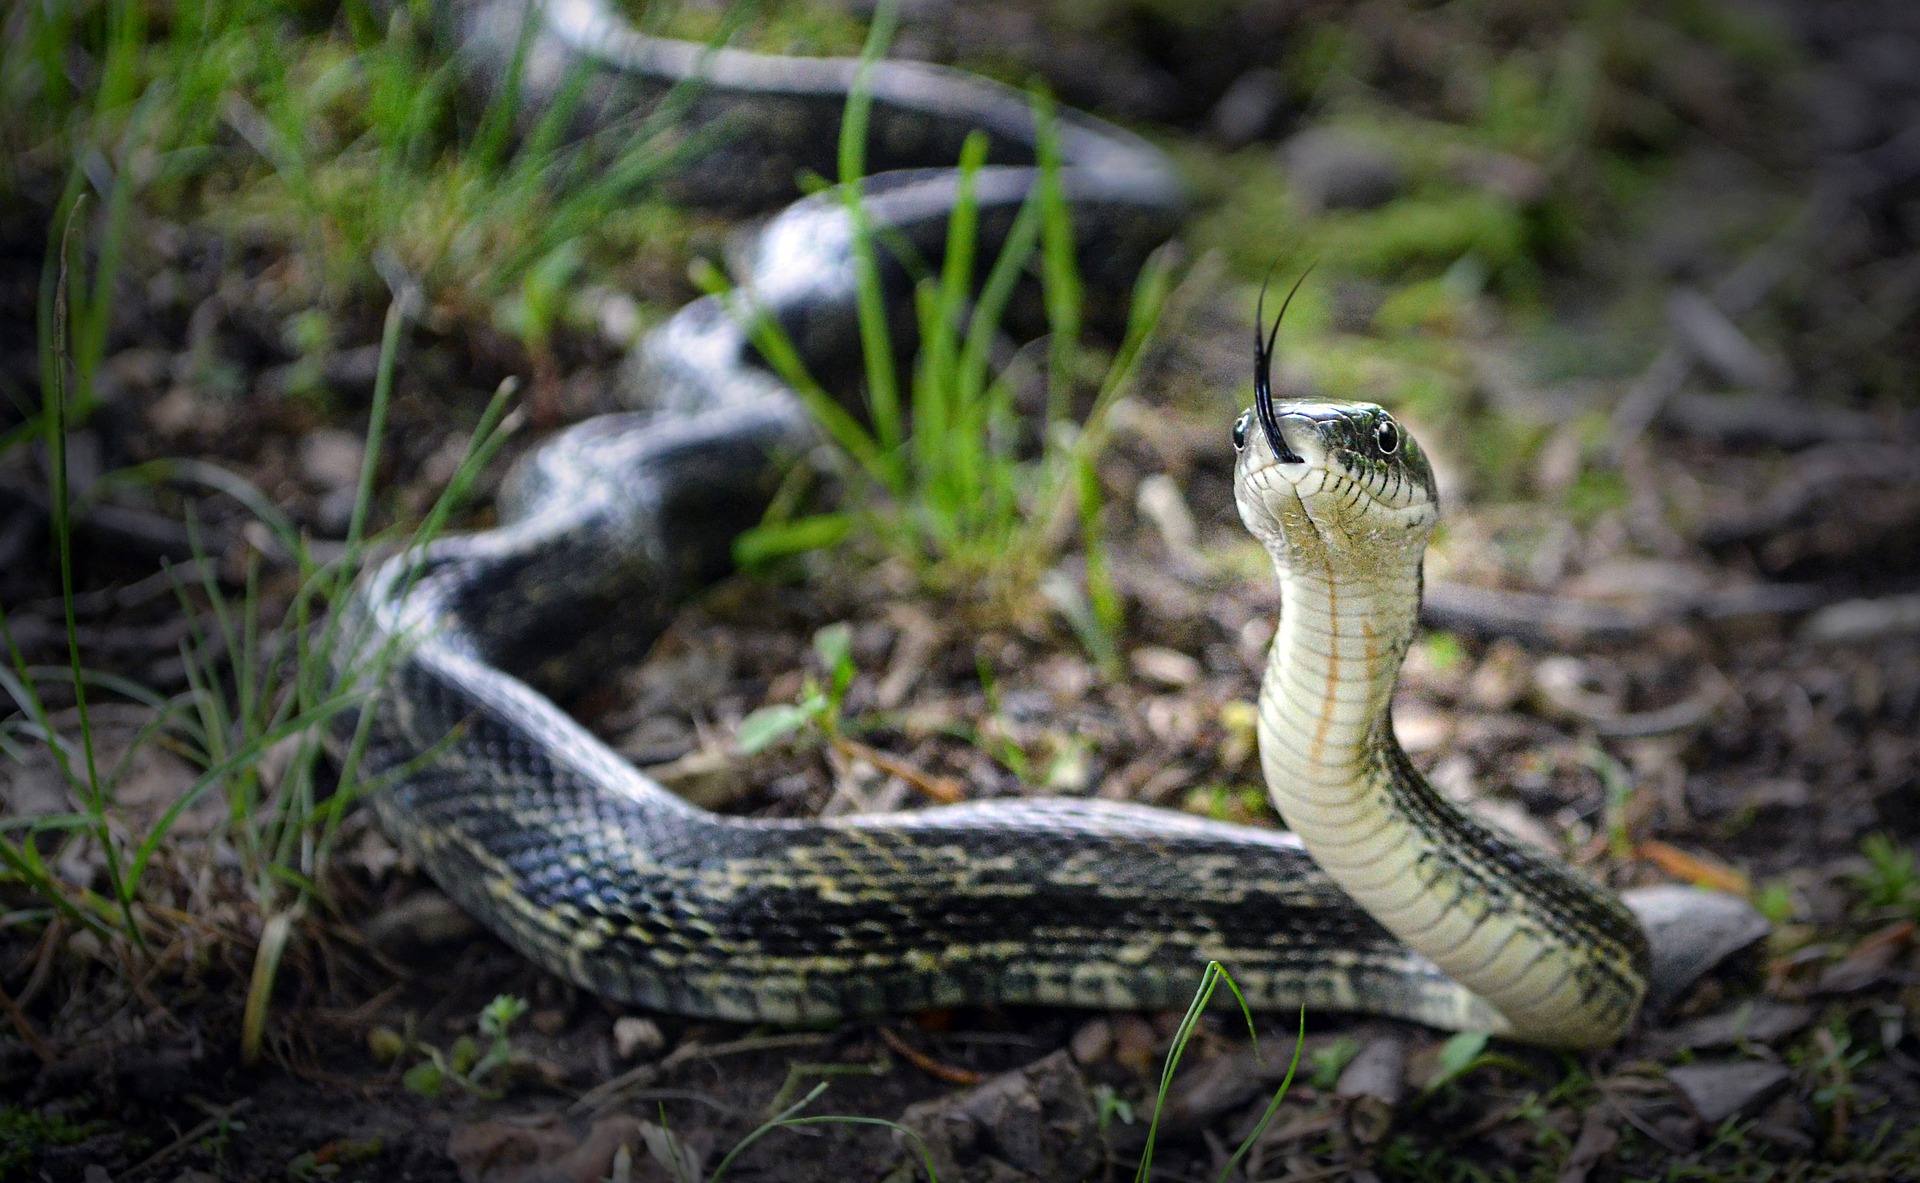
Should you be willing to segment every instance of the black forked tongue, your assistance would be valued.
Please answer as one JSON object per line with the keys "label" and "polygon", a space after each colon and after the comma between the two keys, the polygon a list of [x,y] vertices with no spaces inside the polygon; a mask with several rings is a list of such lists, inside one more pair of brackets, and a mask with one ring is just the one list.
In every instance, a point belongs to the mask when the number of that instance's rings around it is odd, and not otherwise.
{"label": "black forked tongue", "polygon": [[1255,334],[1255,411],[1260,427],[1276,459],[1282,463],[1300,463],[1304,458],[1292,452],[1281,431],[1274,408],[1271,384],[1271,371],[1274,348],[1280,324],[1293,297],[1314,266],[1309,265],[1289,291],[1269,331],[1262,335],[1261,326],[1264,322],[1264,299],[1268,281],[1264,281],[1257,303]]}

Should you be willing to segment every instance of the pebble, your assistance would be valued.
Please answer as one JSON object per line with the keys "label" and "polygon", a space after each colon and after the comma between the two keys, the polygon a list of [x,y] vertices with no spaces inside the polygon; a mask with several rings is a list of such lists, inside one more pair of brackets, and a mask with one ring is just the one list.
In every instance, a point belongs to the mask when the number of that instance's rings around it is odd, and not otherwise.
{"label": "pebble", "polygon": [[1398,196],[1406,183],[1403,172],[1391,151],[1376,139],[1348,129],[1317,127],[1299,132],[1280,147],[1280,156],[1295,196],[1310,209],[1368,209],[1383,205]]}
{"label": "pebble", "polygon": [[1209,122],[1214,135],[1227,145],[1237,147],[1258,140],[1272,125],[1284,99],[1283,78],[1279,71],[1267,68],[1246,71],[1232,83],[1210,112]]}
{"label": "pebble", "polygon": [[1693,1049],[1730,1046],[1745,1042],[1768,1043],[1800,1030],[1810,1024],[1816,1016],[1810,1007],[1760,999],[1744,1002],[1731,1009],[1692,1020],[1675,1029],[1669,1037],[1675,1044]]}
{"label": "pebble", "polygon": [[422,950],[446,944],[475,935],[480,931],[478,924],[450,898],[434,890],[422,890],[375,915],[366,926],[367,936],[373,945],[389,955],[402,957],[419,954]]}
{"label": "pebble", "polygon": [[1382,1140],[1391,1129],[1395,1110],[1405,1092],[1407,1061],[1406,1045],[1397,1038],[1386,1036],[1370,1041],[1341,1073],[1335,1087],[1336,1094],[1347,1100],[1346,1125],[1354,1140],[1363,1145],[1372,1145]]}
{"label": "pebble", "polygon": [[615,1021],[613,1031],[616,1053],[623,1060],[647,1059],[655,1056],[664,1048],[665,1038],[657,1024],[649,1019],[637,1016],[623,1016]]}
{"label": "pebble", "polygon": [[1251,1048],[1238,1048],[1200,1059],[1183,1059],[1162,1111],[1162,1125],[1168,1131],[1193,1132],[1206,1128],[1223,1115],[1244,1106],[1265,1090],[1266,1084],[1261,1069],[1272,1065],[1273,1061],[1261,1061]]}
{"label": "pebble", "polygon": [[1685,1097],[1701,1120],[1711,1126],[1762,1101],[1791,1077],[1789,1070],[1778,1064],[1761,1061],[1739,1061],[1733,1062],[1688,1064],[1668,1069],[1667,1078]]}
{"label": "pebble", "polygon": [[1086,1023],[1076,1031],[1069,1043],[1069,1049],[1075,1061],[1083,1066],[1088,1066],[1108,1058],[1114,1047],[1114,1034],[1112,1026],[1105,1018],[1095,1018]]}
{"label": "pebble", "polygon": [[1335,1088],[1337,1095],[1347,1098],[1366,1096],[1376,1098],[1391,1106],[1398,1104],[1405,1092],[1407,1059],[1406,1045],[1399,1038],[1388,1036],[1372,1040],[1349,1062],[1338,1078]]}
{"label": "pebble", "polygon": [[1144,646],[1133,650],[1130,656],[1130,663],[1135,672],[1143,678],[1173,689],[1181,689],[1193,684],[1199,680],[1203,672],[1199,662],[1189,655],[1160,646]]}
{"label": "pebble", "polygon": [[1732,956],[1764,938],[1770,930],[1770,924],[1745,900],[1737,896],[1672,884],[1630,889],[1622,893],[1622,899],[1648,933],[1653,952],[1646,1007],[1655,1014],[1682,997],[1701,976]]}
{"label": "pebble", "polygon": [[1159,1060],[1162,1042],[1152,1025],[1138,1015],[1126,1014],[1115,1017],[1113,1022],[1114,1038],[1113,1058],[1124,1067],[1139,1076],[1146,1076],[1153,1072]]}
{"label": "pebble", "polygon": [[[628,1178],[663,1179],[672,1177],[635,1153],[645,1154],[661,1136],[661,1129],[624,1114],[599,1119],[582,1137],[548,1115],[536,1118],[529,1115],[478,1122],[455,1129],[448,1141],[447,1154],[454,1162],[463,1183],[597,1183],[612,1174],[616,1159],[625,1158]],[[644,1173],[633,1172],[645,1163]]]}
{"label": "pebble", "polygon": [[318,489],[329,491],[353,488],[359,481],[364,453],[364,442],[351,433],[336,429],[317,429],[306,434],[299,444],[297,462],[301,477]]}
{"label": "pebble", "polygon": [[1094,1178],[1103,1154],[1103,1140],[1088,1084],[1067,1053],[1061,1050],[1018,1070],[990,1078],[978,1086],[953,1095],[911,1105],[901,1114],[897,1146],[923,1154],[930,1174],[937,1179],[1045,1180]]}

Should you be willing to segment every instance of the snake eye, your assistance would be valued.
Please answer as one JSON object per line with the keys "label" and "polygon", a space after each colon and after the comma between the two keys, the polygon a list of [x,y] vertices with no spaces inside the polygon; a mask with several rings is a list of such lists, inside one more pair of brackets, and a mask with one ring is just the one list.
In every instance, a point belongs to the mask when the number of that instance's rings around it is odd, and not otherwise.
{"label": "snake eye", "polygon": [[1399,429],[1391,420],[1383,419],[1376,425],[1374,442],[1379,453],[1383,456],[1392,456],[1399,448],[1401,440]]}
{"label": "snake eye", "polygon": [[1246,445],[1252,417],[1252,411],[1246,411],[1241,414],[1234,423],[1232,430],[1232,441],[1236,452],[1243,451]]}

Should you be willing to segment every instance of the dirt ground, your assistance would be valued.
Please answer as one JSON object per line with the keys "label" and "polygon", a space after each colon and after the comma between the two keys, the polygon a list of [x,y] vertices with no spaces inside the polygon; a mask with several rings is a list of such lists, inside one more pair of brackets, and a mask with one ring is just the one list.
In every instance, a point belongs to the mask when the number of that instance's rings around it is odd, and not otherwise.
{"label": "dirt ground", "polygon": [[[1333,1014],[1308,1014],[1300,1072],[1232,1180],[1920,1179],[1920,549],[1920,19],[1901,1],[1754,8],[1789,45],[1788,66],[1758,84],[1721,41],[1686,40],[1637,83],[1685,116],[1656,189],[1596,245],[1544,261],[1527,329],[1488,295],[1413,329],[1458,343],[1458,392],[1405,411],[1441,466],[1447,526],[1429,561],[1426,621],[1395,702],[1401,740],[1438,787],[1471,810],[1621,886],[1682,881],[1748,894],[1774,924],[1768,939],[1611,1050],[1573,1057]],[[632,1013],[535,970],[460,914],[354,809],[335,838],[320,899],[292,921],[256,1061],[241,1056],[246,998],[268,930],[222,795],[208,792],[184,811],[154,855],[138,906],[151,945],[105,940],[49,909],[14,872],[0,880],[0,1180],[447,1179],[493,1182],[706,1177],[755,1129],[825,1083],[804,1114],[882,1117],[926,1136],[943,1180],[1126,1179],[1139,1162],[1162,1063],[1180,1016],[986,1009],[796,1032]],[[1195,227],[1186,315],[1164,338],[1099,463],[1112,578],[1127,609],[1116,669],[1103,670],[1041,594],[995,610],[927,593],[897,560],[860,546],[729,579],[689,606],[648,659],[571,708],[631,759],[706,805],[769,817],[916,807],[947,782],[978,798],[1044,790],[1131,799],[1269,826],[1247,717],[1279,602],[1231,507],[1229,423],[1248,393],[1247,269],[1220,244],[1235,223],[1215,213]],[[290,351],[283,325],[304,291],[299,258],[271,236],[150,215],[137,221],[101,364],[102,407],[70,444],[76,489],[140,461],[188,457],[242,474],[325,549],[344,534],[378,358],[380,303],[335,309],[335,347],[316,360]],[[1431,15],[1395,4],[1234,6],[1182,23],[1145,4],[1087,18],[935,3],[912,8],[898,53],[1042,71],[1063,101],[1149,127],[1198,173],[1203,207],[1233,209],[1234,161],[1296,147],[1314,112],[1256,94],[1280,44],[1337,18],[1371,49],[1370,83],[1407,112],[1446,108],[1433,60],[1463,21],[1497,45],[1529,36],[1524,4]],[[177,596],[171,569],[287,604],[299,581],[244,507],[186,481],[104,490],[73,534],[74,614],[82,662],[165,698],[192,690],[184,652],[216,628],[203,595]],[[609,408],[621,350],[593,326],[564,326],[540,349],[457,314],[409,327],[377,486],[383,524],[417,521],[458,466],[467,431],[502,377],[524,376],[566,420]],[[1238,1020],[1218,1007],[1200,1027],[1161,1115],[1154,1179],[1215,1179],[1264,1113],[1294,1045],[1292,1018],[1263,1016],[1256,1056]],[[0,601],[21,666],[65,667],[67,604],[47,539],[45,450],[17,440],[0,450]],[[842,1181],[916,1178],[910,1142],[886,1125],[819,1124],[768,1132],[729,1162],[726,1178]],[[199,772],[133,693],[105,693],[89,716],[100,763],[119,766],[115,824],[143,834]],[[751,710],[800,696],[822,627],[852,627],[843,744],[798,738],[743,757],[731,739]],[[0,222],[0,307],[35,307],[59,173],[23,157]],[[0,731],[0,801],[10,822],[79,809],[44,741]],[[1338,273],[1327,282],[1328,332],[1387,333],[1388,284]],[[705,221],[638,267],[648,309],[686,299],[685,255],[722,231]],[[104,882],[99,845],[39,837],[48,862],[74,891]],[[4,316],[0,336],[10,394],[38,371],[30,317]],[[464,524],[484,523],[499,476],[546,428],[533,425],[488,467]],[[1594,292],[1650,289],[1652,312],[1621,322]],[[1754,206],[1799,211],[1760,235],[1726,234]],[[497,1041],[480,1017],[502,995],[526,1004]],[[1573,372],[1554,351],[1626,357],[1598,377]],[[30,391],[0,407],[0,442],[38,399]],[[334,403],[283,397],[317,368]],[[1328,369],[1302,364],[1284,381],[1325,392]],[[47,703],[63,733],[79,726],[70,691]]]}

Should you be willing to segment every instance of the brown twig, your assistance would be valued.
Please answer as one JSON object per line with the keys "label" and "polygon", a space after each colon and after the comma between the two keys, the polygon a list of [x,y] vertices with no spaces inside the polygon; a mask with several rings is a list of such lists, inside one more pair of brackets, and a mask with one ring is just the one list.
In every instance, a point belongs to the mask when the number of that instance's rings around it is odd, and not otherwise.
{"label": "brown twig", "polygon": [[34,965],[16,1003],[23,1008],[30,1005],[49,978],[54,955],[66,936],[68,922],[65,917],[55,916],[49,923],[35,952]]}
{"label": "brown twig", "polygon": [[897,757],[888,754],[861,742],[842,736],[834,736],[831,741],[836,750],[849,758],[862,760],[884,773],[898,777],[931,799],[942,804],[954,804],[965,800],[965,792],[960,783],[952,778],[934,776]]}
{"label": "brown twig", "polygon": [[51,1048],[45,1041],[10,995],[0,985],[0,1009],[5,1009],[21,1039],[43,1064],[52,1064],[56,1058]]}
{"label": "brown twig", "polygon": [[924,1072],[946,1083],[964,1086],[978,1085],[984,1078],[983,1074],[976,1071],[944,1063],[912,1047],[900,1035],[888,1028],[882,1027],[877,1030],[882,1040],[887,1046]]}

